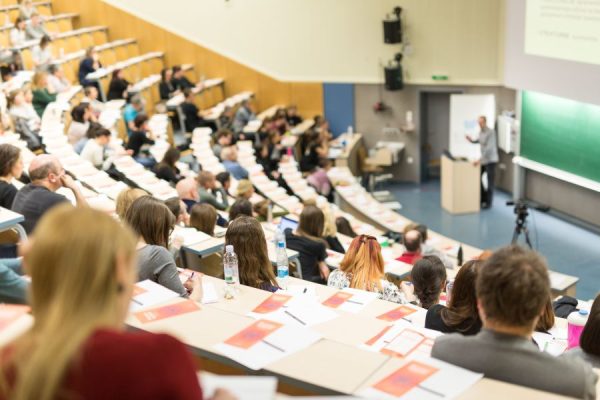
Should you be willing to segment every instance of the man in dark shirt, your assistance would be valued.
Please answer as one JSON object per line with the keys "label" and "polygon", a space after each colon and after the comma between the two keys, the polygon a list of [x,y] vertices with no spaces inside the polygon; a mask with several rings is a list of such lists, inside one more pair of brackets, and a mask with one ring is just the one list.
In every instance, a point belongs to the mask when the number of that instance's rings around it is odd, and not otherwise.
{"label": "man in dark shirt", "polygon": [[195,84],[188,80],[184,73],[180,65],[175,65],[172,69],[172,75],[171,84],[175,90],[182,90],[194,88]]}
{"label": "man in dark shirt", "polygon": [[198,107],[194,103],[194,99],[195,93],[189,88],[183,90],[185,98],[184,102],[180,106],[185,119],[185,128],[186,132],[193,132],[195,128],[202,127],[209,127],[214,133],[217,129],[215,122],[206,120],[201,116]]}
{"label": "man in dark shirt", "polygon": [[26,220],[21,224],[29,235],[34,229],[39,219],[51,208],[68,200],[63,196],[55,192],[63,186],[71,190],[75,196],[77,205],[88,205],[76,182],[67,174],[57,158],[51,155],[43,154],[34,158],[29,167],[29,175],[31,183],[23,187],[16,195],[12,206],[12,210],[23,215]]}
{"label": "man in dark shirt", "polygon": [[142,113],[136,116],[133,122],[134,129],[129,137],[126,148],[128,150],[132,152],[132,157],[146,168],[153,168],[157,161],[152,157],[145,154],[141,151],[144,145],[152,145],[156,142],[147,136],[148,126],[148,121],[149,119],[147,115]]}

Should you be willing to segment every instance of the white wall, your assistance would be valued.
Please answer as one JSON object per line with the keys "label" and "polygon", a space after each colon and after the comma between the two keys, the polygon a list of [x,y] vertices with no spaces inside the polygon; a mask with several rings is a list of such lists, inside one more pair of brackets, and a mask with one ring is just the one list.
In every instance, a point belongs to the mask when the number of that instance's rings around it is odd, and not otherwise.
{"label": "white wall", "polygon": [[449,84],[498,84],[501,80],[502,0],[167,0],[103,0],[109,4],[115,6],[243,64],[283,81],[312,81],[374,83],[383,81],[382,63],[387,63],[399,49],[399,46],[383,44],[382,20],[396,5],[404,8],[405,32],[412,46],[412,54],[406,57],[404,68],[409,83],[435,83],[430,79],[432,74],[446,74],[450,76]]}

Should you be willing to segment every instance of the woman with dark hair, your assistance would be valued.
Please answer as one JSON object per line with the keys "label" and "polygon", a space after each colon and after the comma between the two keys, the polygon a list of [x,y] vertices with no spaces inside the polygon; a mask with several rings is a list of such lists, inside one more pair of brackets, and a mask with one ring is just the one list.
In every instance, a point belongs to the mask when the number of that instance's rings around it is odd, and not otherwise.
{"label": "woman with dark hair", "polygon": [[348,236],[352,238],[356,238],[357,234],[353,229],[349,221],[344,217],[337,217],[335,221],[336,226],[339,233]]}
{"label": "woman with dark hair", "polygon": [[543,333],[549,333],[550,329],[554,328],[555,322],[555,317],[553,307],[553,302],[552,297],[549,297],[545,307],[542,314],[538,320],[535,329],[535,331]]}
{"label": "woman with dark hair", "polygon": [[253,217],[253,211],[252,204],[246,199],[242,198],[235,201],[229,210],[229,219],[230,223],[238,217],[241,216],[246,216]]}
{"label": "woman with dark hair", "polygon": [[329,275],[329,269],[324,261],[327,257],[326,247],[327,245],[325,241],[322,237],[324,231],[325,217],[323,212],[317,207],[313,205],[306,205],[300,215],[298,227],[295,232],[288,228],[285,232],[287,247],[298,252],[302,269],[302,275],[304,280],[320,283],[326,283]]}
{"label": "woman with dark hair", "polygon": [[600,293],[595,299],[590,310],[588,318],[580,338],[580,346],[569,350],[566,354],[575,357],[581,358],[592,365],[595,368],[600,368]]}
{"label": "woman with dark hair", "polygon": [[217,219],[217,211],[212,205],[208,204],[197,204],[192,207],[190,215],[190,226],[210,236],[214,236],[214,232]]}
{"label": "woman with dark hair", "polygon": [[225,171],[218,173],[215,177],[216,180],[220,183],[222,188],[225,192],[228,196],[229,194],[229,190],[231,186],[231,176],[229,172]]}
{"label": "woman with dark hair", "polygon": [[175,184],[182,179],[180,172],[176,165],[180,158],[181,154],[179,150],[174,147],[170,147],[165,153],[161,162],[154,167],[154,171],[157,177]]}
{"label": "woman with dark hair", "polygon": [[432,305],[428,310],[425,322],[426,328],[440,331],[444,333],[450,333],[457,332],[466,335],[472,335],[476,334],[481,330],[482,324],[478,312],[477,302],[475,288],[475,283],[477,275],[481,262],[476,260],[465,262],[457,274],[452,288],[447,306],[439,304]]}
{"label": "woman with dark hair", "polygon": [[79,67],[78,74],[78,78],[80,83],[82,87],[93,86],[99,90],[99,85],[97,81],[91,81],[87,79],[88,74],[95,72],[102,67],[97,50],[92,46],[86,50],[85,57],[81,61]]}
{"label": "woman with dark hair", "polygon": [[446,284],[446,270],[444,265],[438,257],[434,256],[425,256],[415,263],[411,271],[412,282],[414,289],[414,293],[418,299],[421,307],[428,309],[434,305],[439,303],[440,295]]}
{"label": "woman with dark hair", "polygon": [[81,139],[85,137],[88,130],[90,126],[90,121],[92,117],[92,111],[89,103],[82,102],[76,106],[71,110],[71,124],[70,124],[67,132],[68,142],[72,145],[76,145]]}
{"label": "woman with dark hair", "polygon": [[173,255],[169,251],[169,239],[176,219],[167,206],[161,201],[150,196],[141,196],[133,202],[125,214],[125,222],[138,234],[138,243],[137,247],[138,253],[138,281],[149,279],[160,284],[184,297],[188,297],[194,285],[191,279],[182,284],[180,279]]}
{"label": "woman with dark hair", "polygon": [[134,131],[131,134],[127,143],[127,150],[131,150],[132,156],[137,162],[148,168],[153,168],[157,161],[151,156],[142,152],[142,147],[146,144],[152,145],[156,142],[147,136],[149,118],[146,114],[140,113],[135,118],[133,122]]}
{"label": "woman with dark hair", "polygon": [[161,69],[161,80],[159,86],[160,97],[162,101],[166,101],[170,99],[177,92],[177,88],[173,86],[172,80],[173,74],[172,69],[168,68]]}
{"label": "woman with dark hair", "polygon": [[0,144],[0,206],[9,209],[11,209],[14,198],[18,191],[16,187],[12,183],[13,179],[19,179],[23,172],[24,167],[20,149],[14,145],[8,144]]}
{"label": "woman with dark hair", "polygon": [[281,133],[277,130],[270,130],[264,139],[262,139],[260,145],[257,149],[256,154],[256,162],[262,166],[265,173],[270,179],[275,179],[279,178],[279,174],[278,170],[280,161],[283,154],[283,147],[281,144]]}
{"label": "woman with dark hair", "polygon": [[33,47],[32,52],[32,60],[36,69],[42,70],[48,72],[48,68],[52,63],[54,59],[51,49],[50,45],[52,40],[49,36],[45,35],[40,39],[39,45]]}
{"label": "woman with dark hair", "polygon": [[112,74],[112,78],[110,82],[107,97],[108,101],[120,99],[128,99],[128,90],[131,84],[124,76],[124,71],[118,68],[114,70]]}
{"label": "woman with dark hair", "polygon": [[266,241],[263,230],[259,222],[254,218],[246,216],[241,216],[230,222],[225,237],[225,245],[232,245],[238,258],[238,264],[240,280],[241,284],[272,292],[278,291],[279,287],[277,283],[273,267],[269,258]]}

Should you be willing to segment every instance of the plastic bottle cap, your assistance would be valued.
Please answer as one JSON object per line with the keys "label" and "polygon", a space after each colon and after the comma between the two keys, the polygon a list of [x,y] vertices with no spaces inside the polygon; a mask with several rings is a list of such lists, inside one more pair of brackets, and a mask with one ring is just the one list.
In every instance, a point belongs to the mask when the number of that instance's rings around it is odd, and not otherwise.
{"label": "plastic bottle cap", "polygon": [[285,243],[283,241],[279,241],[277,245],[279,249],[280,248],[284,248],[285,247]]}
{"label": "plastic bottle cap", "polygon": [[233,246],[234,245],[226,245],[225,249],[227,253],[232,253],[234,249]]}
{"label": "plastic bottle cap", "polygon": [[589,311],[587,310],[581,309],[583,310],[579,310],[579,314],[582,315],[588,315],[589,313]]}

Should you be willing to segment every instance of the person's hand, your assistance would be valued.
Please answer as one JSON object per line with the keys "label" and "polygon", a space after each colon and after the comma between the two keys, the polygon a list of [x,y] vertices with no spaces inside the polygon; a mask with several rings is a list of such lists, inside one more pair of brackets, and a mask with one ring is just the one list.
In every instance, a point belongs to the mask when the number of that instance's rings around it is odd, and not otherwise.
{"label": "person's hand", "polygon": [[322,261],[319,265],[320,273],[321,278],[325,280],[326,282],[328,279],[328,277],[330,273],[330,271],[326,264],[323,262]]}
{"label": "person's hand", "polygon": [[228,390],[220,388],[216,388],[214,395],[210,398],[207,400],[237,400],[239,399],[228,391]]}
{"label": "person's hand", "polygon": [[64,174],[60,176],[61,184],[65,187],[74,191],[79,189],[76,183],[71,176],[65,173]]}
{"label": "person's hand", "polygon": [[196,272],[183,284],[188,291],[190,299],[197,302],[201,302],[203,295],[202,280],[203,274]]}
{"label": "person's hand", "polygon": [[468,142],[473,142],[473,138],[469,135],[465,135],[466,140],[470,141]]}
{"label": "person's hand", "polygon": [[172,243],[172,245],[174,248],[179,250],[183,245],[184,243],[184,239],[182,236],[178,235],[174,235]]}
{"label": "person's hand", "polygon": [[409,302],[412,301],[416,300],[416,298],[414,294],[414,287],[411,282],[406,281],[402,281],[400,285],[400,290],[404,293],[406,298]]}
{"label": "person's hand", "polygon": [[473,166],[474,166],[476,167],[480,165],[480,160],[476,160],[474,161],[473,162]]}

